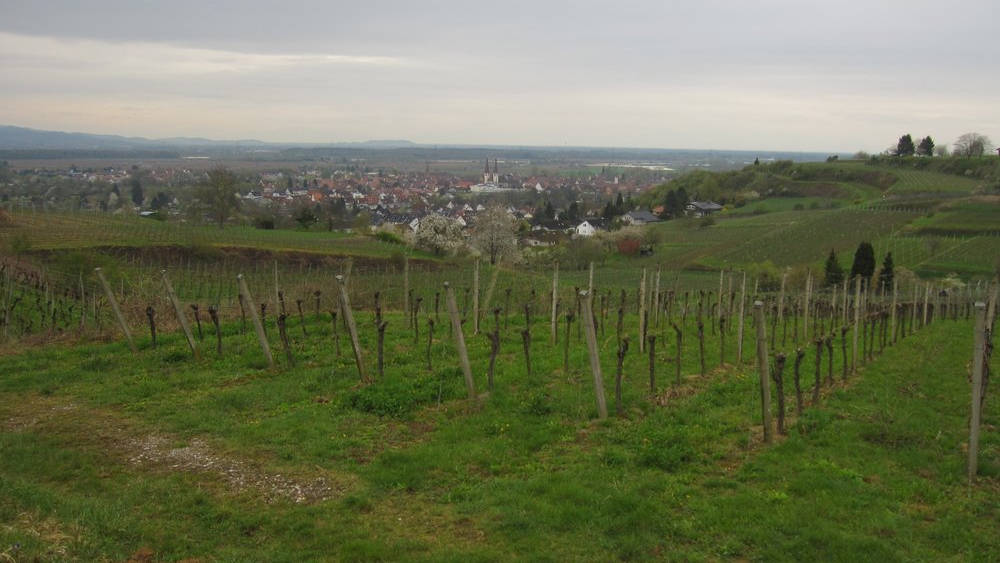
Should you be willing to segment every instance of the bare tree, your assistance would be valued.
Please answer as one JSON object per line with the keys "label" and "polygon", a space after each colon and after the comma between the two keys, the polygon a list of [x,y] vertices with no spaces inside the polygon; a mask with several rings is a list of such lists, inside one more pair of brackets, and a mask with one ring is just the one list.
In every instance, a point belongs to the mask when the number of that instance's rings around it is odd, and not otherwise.
{"label": "bare tree", "polygon": [[984,135],[975,132],[971,132],[962,135],[955,141],[953,154],[957,156],[974,157],[982,156],[993,148],[992,144],[989,138]]}
{"label": "bare tree", "polygon": [[222,166],[211,169],[208,173],[206,181],[198,186],[195,193],[195,198],[206,212],[219,227],[223,228],[227,219],[239,209],[239,202],[236,185],[237,180],[235,174]]}
{"label": "bare tree", "polygon": [[474,230],[474,245],[483,253],[488,256],[491,265],[495,265],[498,259],[508,258],[516,253],[517,247],[515,232],[515,221],[500,204],[493,204],[484,211],[477,215]]}

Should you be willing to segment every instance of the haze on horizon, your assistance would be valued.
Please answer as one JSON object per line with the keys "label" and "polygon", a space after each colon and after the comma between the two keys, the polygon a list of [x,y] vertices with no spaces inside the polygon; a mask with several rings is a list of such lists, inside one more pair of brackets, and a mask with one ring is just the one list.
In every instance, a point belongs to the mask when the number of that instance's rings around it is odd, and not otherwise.
{"label": "haze on horizon", "polygon": [[425,143],[600,146],[817,151],[881,151],[906,132],[948,145],[968,130],[1000,138],[1000,71],[995,34],[1000,8],[993,0],[971,0],[953,8],[940,2],[908,1],[819,3],[778,0],[755,2],[508,2],[498,3],[375,1],[361,2],[228,0],[210,3],[188,0],[159,3],[118,0],[24,2],[5,0],[0,25],[0,123],[44,129],[151,137],[251,138],[277,142],[329,142],[374,139],[405,139]]}

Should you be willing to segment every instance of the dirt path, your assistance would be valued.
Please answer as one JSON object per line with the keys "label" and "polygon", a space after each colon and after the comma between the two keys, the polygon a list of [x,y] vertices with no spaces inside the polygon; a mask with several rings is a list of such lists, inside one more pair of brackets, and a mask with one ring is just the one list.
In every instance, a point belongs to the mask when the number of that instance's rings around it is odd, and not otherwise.
{"label": "dirt path", "polygon": [[194,438],[185,442],[177,437],[161,433],[150,433],[139,429],[137,425],[116,413],[88,408],[62,398],[16,395],[7,395],[0,402],[0,430],[7,432],[35,432],[64,440],[73,447],[95,449],[131,466],[147,471],[186,472],[207,475],[220,480],[230,494],[255,493],[265,502],[289,501],[295,503],[315,503],[338,497],[357,486],[357,478],[353,475],[343,475],[325,471],[310,475],[287,475],[265,468],[260,462],[222,450],[206,439]]}

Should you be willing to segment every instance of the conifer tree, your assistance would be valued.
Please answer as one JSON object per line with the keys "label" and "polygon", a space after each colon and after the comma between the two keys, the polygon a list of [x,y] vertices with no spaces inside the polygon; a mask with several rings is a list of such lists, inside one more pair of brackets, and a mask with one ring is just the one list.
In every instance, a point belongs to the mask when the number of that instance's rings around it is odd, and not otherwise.
{"label": "conifer tree", "polygon": [[844,276],[844,272],[843,268],[840,264],[833,249],[832,248],[825,264],[825,284],[828,286],[832,286],[839,285],[843,280]]}
{"label": "conifer tree", "polygon": [[882,291],[884,292],[892,287],[894,276],[894,264],[891,252],[888,252],[885,257],[879,274],[879,285]]}
{"label": "conifer tree", "polygon": [[874,250],[871,244],[867,242],[861,242],[855,253],[850,274],[852,281],[855,277],[860,276],[864,279],[866,283],[870,282],[875,270],[875,259]]}

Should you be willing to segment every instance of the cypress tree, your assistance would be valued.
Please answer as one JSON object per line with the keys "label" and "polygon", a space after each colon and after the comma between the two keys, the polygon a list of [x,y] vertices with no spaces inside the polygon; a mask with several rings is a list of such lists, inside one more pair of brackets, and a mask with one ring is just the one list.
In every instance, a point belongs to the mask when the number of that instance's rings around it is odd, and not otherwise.
{"label": "cypress tree", "polygon": [[866,283],[870,283],[871,279],[874,274],[876,262],[875,257],[874,250],[871,244],[867,242],[861,242],[855,252],[850,275],[851,280],[860,275],[864,279]]}
{"label": "cypress tree", "polygon": [[879,275],[879,284],[883,292],[886,291],[892,287],[894,276],[894,264],[891,252],[888,252],[885,257]]}
{"label": "cypress tree", "polygon": [[833,249],[831,250],[825,264],[825,284],[828,286],[833,286],[838,285],[843,281],[844,275],[844,271],[837,258]]}

